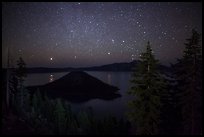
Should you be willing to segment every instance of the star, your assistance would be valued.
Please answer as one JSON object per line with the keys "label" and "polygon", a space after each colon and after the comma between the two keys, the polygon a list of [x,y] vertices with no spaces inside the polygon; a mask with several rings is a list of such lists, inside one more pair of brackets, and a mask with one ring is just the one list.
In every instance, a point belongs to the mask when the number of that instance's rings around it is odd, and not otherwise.
{"label": "star", "polygon": [[112,39],[112,43],[114,44],[114,39]]}
{"label": "star", "polygon": [[[201,5],[192,3],[187,4],[167,3],[145,3],[129,3],[124,4],[120,3],[83,3],[79,1],[78,2],[68,3],[59,3],[57,2],[53,4],[40,3],[32,4],[27,7],[25,3],[13,4],[7,4],[3,3],[2,17],[3,21],[2,28],[3,39],[2,48],[5,54],[6,54],[8,45],[15,46],[13,49],[13,58],[17,59],[19,55],[29,59],[25,62],[30,66],[36,66],[63,67],[69,65],[72,67],[91,66],[109,63],[113,63],[123,61],[130,61],[133,57],[135,60],[139,59],[139,55],[143,50],[148,39],[152,44],[152,48],[160,61],[166,63],[170,60],[173,60],[181,55],[181,49],[184,49],[184,44],[185,40],[190,34],[191,29],[194,27],[200,32],[202,27]],[[93,62],[90,61],[90,58],[94,58]],[[4,60],[6,59],[6,55],[3,55]],[[45,56],[46,60],[42,60]],[[101,62],[99,64],[98,58]],[[155,13],[150,15],[149,13]],[[168,58],[168,61],[164,60]],[[60,66],[54,66],[58,64]]]}

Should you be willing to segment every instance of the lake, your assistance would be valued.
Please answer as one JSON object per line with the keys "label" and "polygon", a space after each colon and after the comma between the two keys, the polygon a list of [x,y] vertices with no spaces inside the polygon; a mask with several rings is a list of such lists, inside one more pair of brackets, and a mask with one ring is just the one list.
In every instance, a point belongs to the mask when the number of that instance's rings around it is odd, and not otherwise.
{"label": "lake", "polygon": [[[86,108],[91,107],[92,107],[94,115],[95,115],[98,120],[99,117],[99,119],[105,116],[112,115],[119,119],[121,118],[125,118],[125,114],[127,111],[127,102],[133,98],[133,97],[127,94],[127,91],[130,86],[131,72],[110,72],[90,71],[85,71],[89,74],[99,79],[108,84],[116,86],[120,89],[119,91],[122,96],[122,97],[107,101],[108,100],[94,99],[90,100],[86,102],[80,103],[72,103],[70,102],[72,108],[74,112],[77,112]],[[29,86],[47,84],[45,83],[51,82],[69,73],[70,72],[62,72],[58,73],[36,73],[28,74],[26,79],[25,80],[25,86]]]}

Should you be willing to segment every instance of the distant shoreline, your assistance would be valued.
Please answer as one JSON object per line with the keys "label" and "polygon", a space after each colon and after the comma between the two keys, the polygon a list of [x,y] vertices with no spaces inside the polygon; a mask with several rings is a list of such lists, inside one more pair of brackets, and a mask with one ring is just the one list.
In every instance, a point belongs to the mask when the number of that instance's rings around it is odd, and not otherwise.
{"label": "distant shoreline", "polygon": [[[141,62],[139,61],[131,61],[133,62],[125,63],[116,63],[99,66],[87,67],[72,68],[74,67],[60,68],[55,68],[39,67],[27,68],[27,73],[44,73],[61,72],[78,71],[103,71],[120,72],[132,72],[135,67]],[[163,72],[164,71],[170,71],[171,68],[167,66],[163,65],[158,65],[159,69]],[[3,72],[7,71],[6,70],[6,68],[3,68]],[[15,68],[10,68],[13,69]]]}

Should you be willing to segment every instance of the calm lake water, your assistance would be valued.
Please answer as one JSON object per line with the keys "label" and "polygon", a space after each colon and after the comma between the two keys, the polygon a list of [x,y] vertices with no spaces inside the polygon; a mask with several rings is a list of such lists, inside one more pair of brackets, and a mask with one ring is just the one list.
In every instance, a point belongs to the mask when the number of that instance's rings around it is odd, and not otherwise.
{"label": "calm lake water", "polygon": [[[112,115],[116,116],[118,119],[123,118],[125,118],[125,114],[127,111],[127,102],[133,97],[129,95],[127,95],[127,91],[130,86],[130,82],[129,81],[131,77],[131,72],[107,72],[91,71],[87,71],[87,73],[99,79],[108,84],[116,86],[120,89],[119,91],[122,96],[122,97],[114,99],[109,101],[98,99],[93,99],[86,102],[80,103],[70,103],[72,107],[73,111],[77,112],[81,110],[85,109],[92,106],[93,112],[95,114],[96,118],[101,118],[105,116]],[[28,74],[25,83],[26,86],[47,84],[45,83],[51,82],[69,73],[70,72],[62,72],[58,73],[38,73]]]}

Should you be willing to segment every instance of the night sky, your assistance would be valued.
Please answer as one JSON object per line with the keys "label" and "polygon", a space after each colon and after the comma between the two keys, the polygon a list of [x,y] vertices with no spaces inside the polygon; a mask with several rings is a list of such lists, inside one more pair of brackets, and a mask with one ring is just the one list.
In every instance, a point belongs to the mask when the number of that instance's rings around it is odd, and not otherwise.
{"label": "night sky", "polygon": [[15,64],[18,57],[22,56],[28,67],[85,67],[120,62],[128,62],[139,59],[139,55],[144,50],[148,40],[149,40],[156,58],[160,60],[161,63],[165,64],[174,63],[176,59],[181,57],[183,52],[185,39],[191,37],[191,31],[194,27],[200,34],[202,31],[202,3],[171,3],[163,2],[158,3],[152,2],[143,3],[135,2],[125,2],[105,3],[91,2],[59,3],[55,2],[51,3],[2,3],[2,10],[2,64],[4,68],[7,60],[7,51],[10,46],[11,61]]}

